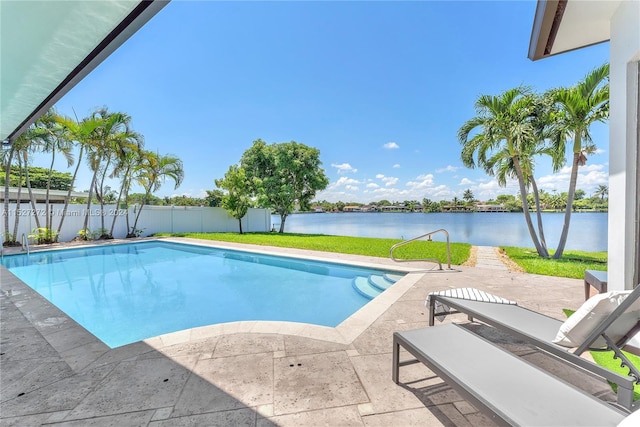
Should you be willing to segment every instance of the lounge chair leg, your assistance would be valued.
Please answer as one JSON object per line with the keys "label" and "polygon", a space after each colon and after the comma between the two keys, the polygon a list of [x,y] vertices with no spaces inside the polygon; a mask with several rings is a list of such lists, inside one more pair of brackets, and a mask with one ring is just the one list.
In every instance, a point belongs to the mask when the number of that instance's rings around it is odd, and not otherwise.
{"label": "lounge chair leg", "polygon": [[395,336],[393,338],[393,351],[392,360],[393,358],[392,377],[394,383],[399,384],[399,356],[400,346]]}
{"label": "lounge chair leg", "polygon": [[435,310],[435,298],[431,295],[429,298],[429,326],[434,326]]}

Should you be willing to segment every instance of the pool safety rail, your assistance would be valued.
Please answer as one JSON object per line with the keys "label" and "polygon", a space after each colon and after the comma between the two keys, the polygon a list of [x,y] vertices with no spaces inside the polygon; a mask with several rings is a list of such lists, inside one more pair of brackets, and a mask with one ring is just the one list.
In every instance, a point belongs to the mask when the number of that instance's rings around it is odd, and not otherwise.
{"label": "pool safety rail", "polygon": [[23,233],[22,236],[21,240],[22,246],[22,250],[27,252],[28,256],[30,253],[30,251],[28,239],[25,233]]}
{"label": "pool safety rail", "polygon": [[446,237],[447,253],[447,263],[448,269],[451,269],[451,263],[450,246],[449,233],[444,229],[438,229],[411,239],[402,241],[402,242],[396,244],[391,247],[389,256],[393,261],[398,262],[423,261],[429,261],[438,263],[440,270],[443,270],[442,265],[439,259],[435,258],[415,259],[399,259],[395,258],[393,254],[394,250],[401,246],[403,246],[412,242],[422,239],[426,237],[428,241],[432,241],[432,235],[438,233],[444,233]]}

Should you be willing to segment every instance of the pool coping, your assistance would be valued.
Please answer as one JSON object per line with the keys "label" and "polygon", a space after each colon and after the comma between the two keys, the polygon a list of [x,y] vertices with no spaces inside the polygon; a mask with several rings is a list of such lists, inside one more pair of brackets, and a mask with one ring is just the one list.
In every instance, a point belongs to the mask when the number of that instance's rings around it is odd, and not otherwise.
{"label": "pool coping", "polygon": [[[162,237],[104,241],[70,245],[50,246],[34,249],[30,252],[50,251],[115,244],[129,244],[147,241],[161,241],[224,249],[239,250],[262,254],[350,265],[401,272],[406,275],[334,328],[305,323],[281,321],[240,321],[203,326],[160,335],[139,341],[157,350],[175,345],[228,334],[243,333],[269,333],[290,335],[342,344],[350,344],[370,326],[394,303],[426,274],[441,272],[433,269],[432,263],[418,262],[399,265],[383,258],[367,257],[315,251],[183,238],[170,238]],[[96,353],[112,349],[19,279],[0,264],[0,289],[33,324],[61,356],[69,355],[72,359],[77,354],[78,342],[81,348],[93,348]],[[66,360],[73,366],[75,360]],[[132,343],[118,348],[136,345]]]}

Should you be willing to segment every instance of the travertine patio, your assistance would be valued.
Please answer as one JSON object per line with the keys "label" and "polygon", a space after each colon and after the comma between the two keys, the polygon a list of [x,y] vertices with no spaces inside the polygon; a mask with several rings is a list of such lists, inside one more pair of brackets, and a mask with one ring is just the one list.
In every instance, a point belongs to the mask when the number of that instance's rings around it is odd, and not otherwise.
{"label": "travertine patio", "polygon": [[[428,326],[424,299],[430,290],[472,286],[517,301],[527,307],[562,319],[562,308],[578,308],[584,297],[582,281],[510,272],[500,268],[456,267],[450,271],[423,271],[434,265],[414,263],[408,267],[421,270],[384,293],[379,305],[335,328],[276,322],[241,322],[195,329],[158,337],[115,349],[106,346],[0,266],[1,299],[1,356],[0,424],[4,426],[50,425],[55,426],[180,426],[185,425],[256,426],[349,425],[358,426],[469,426],[494,425],[422,365],[412,365],[401,369],[401,386],[391,381],[392,332]],[[480,324],[471,323],[467,326],[603,399],[616,400],[607,383],[571,369],[536,350]],[[393,265],[391,260],[293,250],[265,248],[274,252],[386,265]],[[466,322],[464,315],[449,316],[446,321]]]}

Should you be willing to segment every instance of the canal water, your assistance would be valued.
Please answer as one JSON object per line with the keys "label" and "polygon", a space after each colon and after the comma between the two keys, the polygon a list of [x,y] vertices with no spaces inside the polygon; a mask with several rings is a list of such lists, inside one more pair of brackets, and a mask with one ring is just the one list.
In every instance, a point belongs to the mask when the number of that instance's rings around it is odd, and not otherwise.
{"label": "canal water", "polygon": [[[451,242],[464,242],[476,245],[534,247],[522,213],[495,213],[327,213],[293,214],[288,216],[285,223],[285,232],[350,236],[408,239],[439,229],[447,229]],[[607,251],[607,213],[576,212],[571,215],[570,229],[565,249],[592,251]],[[564,213],[543,213],[544,229],[547,245],[551,250],[557,247],[564,220]],[[272,215],[272,223],[278,230],[280,222],[279,215]],[[443,234],[434,235],[434,240],[444,240]]]}

